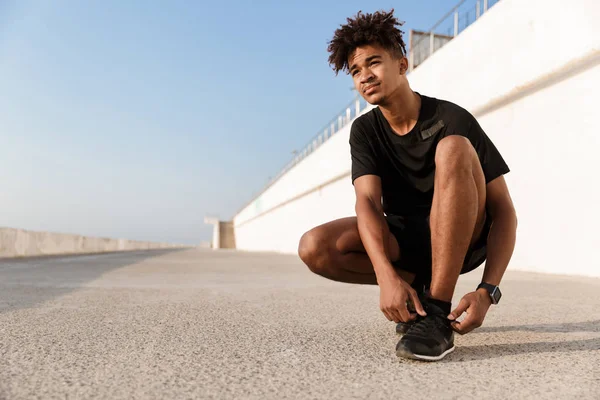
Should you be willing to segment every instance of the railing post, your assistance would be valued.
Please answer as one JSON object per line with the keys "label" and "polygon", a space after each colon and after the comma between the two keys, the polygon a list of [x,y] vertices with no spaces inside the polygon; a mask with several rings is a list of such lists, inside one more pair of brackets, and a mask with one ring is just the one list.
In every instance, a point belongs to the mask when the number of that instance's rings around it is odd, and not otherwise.
{"label": "railing post", "polygon": [[348,108],[346,110],[346,123],[348,123],[351,119],[351,110],[352,109]]}
{"label": "railing post", "polygon": [[480,16],[480,0],[477,0],[476,5],[476,18],[477,20]]}
{"label": "railing post", "polygon": [[355,101],[356,113],[356,117],[358,117],[360,113],[360,101],[357,97],[356,103]]}
{"label": "railing post", "polygon": [[432,55],[434,51],[434,33],[432,30],[430,33],[430,55]]}
{"label": "railing post", "polygon": [[332,136],[334,135],[335,131],[335,126],[333,122],[332,122],[330,126],[330,131]]}
{"label": "railing post", "polygon": [[454,36],[455,38],[458,34],[458,27],[459,15],[457,10],[454,15]]}
{"label": "railing post", "polygon": [[482,0],[484,1],[483,5],[484,13],[487,12],[488,8],[488,0]]}
{"label": "railing post", "polygon": [[338,115],[338,131],[341,130],[343,122],[341,114],[339,117]]}

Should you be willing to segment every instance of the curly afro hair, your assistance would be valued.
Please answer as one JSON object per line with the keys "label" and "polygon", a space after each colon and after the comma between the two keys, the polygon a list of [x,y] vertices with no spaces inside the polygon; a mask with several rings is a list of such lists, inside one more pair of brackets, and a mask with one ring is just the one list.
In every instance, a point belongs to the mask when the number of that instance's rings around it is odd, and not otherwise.
{"label": "curly afro hair", "polygon": [[359,46],[376,44],[391,52],[394,56],[401,57],[405,56],[406,52],[405,44],[402,37],[403,32],[395,26],[402,26],[405,22],[400,22],[397,18],[393,16],[394,9],[388,12],[379,11],[372,14],[368,13],[364,15],[361,10],[352,18],[347,18],[347,25],[342,25],[335,31],[333,39],[328,43],[329,63],[337,75],[342,70],[349,73],[348,56]]}

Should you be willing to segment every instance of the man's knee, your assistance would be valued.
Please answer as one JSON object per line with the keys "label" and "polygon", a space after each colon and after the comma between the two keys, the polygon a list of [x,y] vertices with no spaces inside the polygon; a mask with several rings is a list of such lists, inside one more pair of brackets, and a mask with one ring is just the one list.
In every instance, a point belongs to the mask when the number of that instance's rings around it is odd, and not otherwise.
{"label": "man's knee", "polygon": [[458,135],[452,135],[446,137],[439,142],[436,149],[435,158],[436,169],[443,170],[459,170],[470,171],[472,167],[474,158],[476,155],[475,151],[470,141],[466,137]]}
{"label": "man's knee", "polygon": [[308,267],[313,272],[322,276],[328,276],[331,268],[332,267],[333,255],[326,240],[325,235],[317,228],[304,233],[300,240],[298,248],[298,254],[301,259]]}

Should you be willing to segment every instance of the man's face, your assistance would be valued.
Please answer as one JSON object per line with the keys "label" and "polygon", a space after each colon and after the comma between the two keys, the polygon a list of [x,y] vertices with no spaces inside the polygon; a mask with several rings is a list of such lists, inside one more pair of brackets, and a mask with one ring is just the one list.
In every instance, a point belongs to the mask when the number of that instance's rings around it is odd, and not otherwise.
{"label": "man's face", "polygon": [[365,45],[358,48],[350,54],[348,61],[350,75],[352,78],[356,89],[367,102],[374,105],[379,105],[386,102],[387,99],[403,85],[406,68],[406,57],[401,60],[393,58],[389,52],[377,45]]}

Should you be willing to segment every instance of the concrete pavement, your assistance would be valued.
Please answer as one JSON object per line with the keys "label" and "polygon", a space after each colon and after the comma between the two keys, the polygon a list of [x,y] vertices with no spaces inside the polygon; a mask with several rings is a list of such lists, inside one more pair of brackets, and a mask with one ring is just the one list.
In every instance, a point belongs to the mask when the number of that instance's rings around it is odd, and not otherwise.
{"label": "concrete pavement", "polygon": [[[408,395],[412,398],[553,398],[599,399],[600,395],[600,279],[508,272],[502,284],[504,296],[500,305],[491,309],[483,327],[470,334],[457,337],[457,350],[439,363],[424,363],[397,359],[394,350],[397,339],[393,326],[378,309],[378,287],[333,283],[310,273],[295,256],[191,249],[0,261],[0,399],[61,398],[157,399],[173,398],[256,399],[296,398],[301,399],[393,398]],[[475,272],[460,279],[455,301],[476,286],[481,272]]]}

